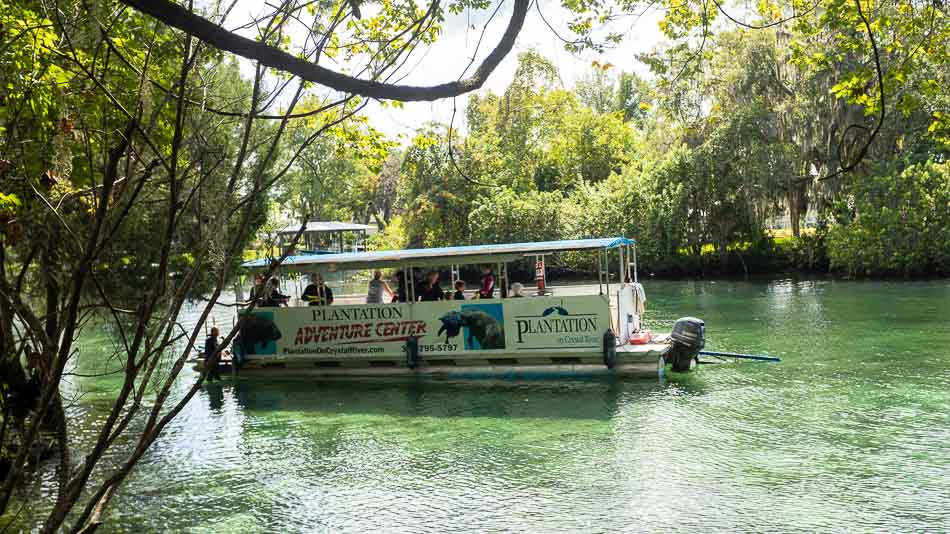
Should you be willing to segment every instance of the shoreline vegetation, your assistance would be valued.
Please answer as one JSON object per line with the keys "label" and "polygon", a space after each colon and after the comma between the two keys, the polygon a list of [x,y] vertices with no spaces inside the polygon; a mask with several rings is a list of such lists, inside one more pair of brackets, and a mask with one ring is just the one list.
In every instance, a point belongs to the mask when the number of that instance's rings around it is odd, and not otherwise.
{"label": "shoreline vegetation", "polygon": [[[678,214],[669,214],[669,196],[662,194],[651,199],[649,190],[634,191],[651,177],[625,182],[616,174],[592,188],[581,188],[568,192],[515,194],[509,191],[475,200],[475,207],[453,206],[420,209],[418,204],[409,205],[371,240],[371,247],[383,249],[549,240],[621,235],[635,237],[641,274],[676,280],[688,277],[715,278],[760,277],[786,273],[847,279],[930,279],[950,276],[950,163],[930,160],[904,168],[898,175],[882,174],[854,178],[823,216],[829,219],[799,230],[797,237],[790,229],[766,229],[766,218],[748,219],[744,228],[734,221],[741,208],[713,219],[708,212],[698,214],[683,203],[676,207]],[[468,211],[466,224],[456,224],[457,241],[446,239],[426,224],[448,218],[454,209],[459,216]],[[554,271],[566,271],[574,278],[597,273],[593,265],[568,255],[567,260],[548,265]],[[710,236],[724,225],[732,228],[721,240]],[[638,214],[623,222],[617,212]]]}
{"label": "shoreline vegetation", "polygon": [[[777,31],[722,31],[688,84],[649,60],[655,80],[596,66],[571,87],[565,85],[555,64],[535,51],[521,52],[514,80],[501,95],[486,90],[468,97],[464,133],[451,124],[429,123],[418,129],[407,147],[389,146],[382,161],[355,151],[325,151],[329,162],[349,174],[336,186],[316,188],[303,172],[275,193],[275,210],[291,221],[305,217],[378,223],[382,231],[371,239],[370,248],[391,249],[570,239],[622,235],[638,240],[638,261],[645,271],[664,276],[743,276],[778,271],[826,274],[848,278],[908,278],[950,276],[950,138],[934,118],[944,115],[919,108],[896,114],[880,126],[875,142],[866,147],[860,164],[845,174],[837,170],[863,140],[856,137],[843,146],[834,135],[854,119],[871,126],[874,120],[844,99],[826,113],[813,107],[836,91],[838,65],[810,62]],[[950,72],[933,63],[912,74],[918,80],[900,90],[935,108],[950,105],[945,91],[930,93],[932,78],[950,87]],[[569,259],[563,267],[589,273],[583,263]],[[347,181],[360,184],[360,188],[343,187]]]}

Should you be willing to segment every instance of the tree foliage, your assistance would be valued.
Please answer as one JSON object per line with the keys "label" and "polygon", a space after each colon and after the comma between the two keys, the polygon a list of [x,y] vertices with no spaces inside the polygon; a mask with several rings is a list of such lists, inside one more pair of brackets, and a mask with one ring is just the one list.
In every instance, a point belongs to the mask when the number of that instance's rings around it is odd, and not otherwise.
{"label": "tree foliage", "polygon": [[885,168],[860,179],[850,181],[838,203],[840,223],[832,228],[829,235],[829,254],[832,265],[852,275],[870,275],[893,274],[904,276],[950,273],[950,163],[928,161],[908,166],[900,172]]}
{"label": "tree foliage", "polygon": [[[501,96],[488,92],[471,96],[466,114],[469,135],[453,138],[454,164],[445,156],[441,167],[404,167],[404,180],[433,183],[427,174],[434,171],[454,194],[464,189],[466,198],[451,205],[449,218],[468,222],[447,232],[434,229],[442,221],[437,208],[422,212],[419,205],[404,205],[409,231],[431,236],[411,243],[478,243],[541,235],[566,238],[621,234],[639,238],[642,263],[651,269],[672,272],[712,271],[744,273],[777,265],[816,268],[827,266],[825,248],[843,245],[843,239],[825,240],[828,222],[835,220],[840,232],[853,220],[839,217],[842,199],[854,195],[852,183],[883,162],[890,173],[902,174],[904,167],[946,159],[947,147],[938,122],[947,103],[943,80],[948,68],[943,46],[928,40],[944,31],[945,19],[927,6],[915,6],[917,22],[889,20],[889,10],[908,11],[898,4],[868,11],[874,33],[898,27],[923,40],[916,53],[908,55],[907,40],[889,33],[876,41],[880,59],[891,69],[905,69],[916,81],[901,84],[889,76],[885,89],[893,112],[881,123],[880,100],[876,98],[872,48],[857,10],[844,18],[798,6],[785,7],[803,15],[767,29],[744,28],[715,31],[710,22],[673,8],[666,16],[670,45],[642,57],[656,75],[652,82],[597,64],[571,88],[565,88],[556,67],[535,52],[522,53],[514,81]],[[773,240],[769,228],[783,217],[790,221],[792,236],[789,242]],[[843,93],[843,80],[854,80],[861,64],[865,70],[862,92]],[[899,272],[893,267],[865,270],[847,267],[836,253],[833,266],[849,272]],[[448,139],[437,140],[429,129],[424,142],[444,154]],[[940,262],[929,262],[920,272],[937,270]],[[776,20],[774,9],[760,21]],[[847,175],[840,171],[861,160]]]}

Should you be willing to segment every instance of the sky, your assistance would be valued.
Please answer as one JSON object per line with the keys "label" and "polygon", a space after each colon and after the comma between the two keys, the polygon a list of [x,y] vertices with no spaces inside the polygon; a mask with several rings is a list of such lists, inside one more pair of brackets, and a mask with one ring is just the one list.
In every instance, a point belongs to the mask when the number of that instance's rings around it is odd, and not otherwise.
{"label": "sky", "polygon": [[[652,50],[664,40],[657,23],[662,13],[649,10],[638,17],[630,16],[611,23],[606,30],[624,33],[624,41],[604,53],[588,52],[576,56],[565,50],[563,41],[545,24],[544,18],[562,37],[571,38],[566,24],[570,17],[569,12],[561,7],[559,1],[539,0],[539,6],[533,5],[513,49],[495,70],[480,91],[504,92],[514,76],[519,52],[534,49],[555,63],[566,86],[571,87],[577,79],[591,72],[592,61],[613,64],[611,72],[632,71],[645,76],[649,70],[635,58],[638,54]],[[448,15],[438,39],[429,49],[417,51],[402,72],[406,76],[400,83],[411,85],[432,85],[458,79],[475,53],[479,35],[491,12],[486,11]],[[403,108],[396,108],[373,102],[364,110],[372,126],[389,137],[407,142],[415,130],[431,120],[448,124],[452,116],[453,99],[444,99],[439,101],[406,103]],[[510,18],[513,1],[507,0],[488,27],[474,63],[465,75],[470,75],[498,42]],[[260,9],[260,4],[246,0],[239,4],[226,26],[233,27],[246,21],[250,14]],[[457,113],[454,126],[464,131],[464,111],[468,96],[464,95],[456,98]],[[248,75],[254,71],[247,65]],[[539,16],[538,7],[545,17]]]}
{"label": "sky", "polygon": [[[602,54],[592,52],[577,56],[566,51],[563,43],[542,20],[536,9],[532,8],[513,49],[491,75],[481,90],[503,93],[514,77],[519,52],[534,49],[555,63],[565,84],[570,87],[579,78],[591,72],[592,61],[613,64],[612,72],[633,71],[645,76],[649,70],[636,59],[636,55],[651,50],[661,42],[662,37],[657,25],[659,13],[648,13],[638,19],[616,24],[616,31],[624,31],[625,40],[615,48]],[[474,30],[467,24],[465,14],[448,20],[439,39],[405,81],[414,85],[428,85],[457,79],[470,60],[488,12],[482,12],[477,20],[471,20]],[[447,123],[451,120],[453,105],[452,98],[437,101],[406,103],[402,109],[380,106],[374,103],[368,110],[373,126],[391,136],[411,133],[426,122],[432,120]],[[475,62],[467,74],[471,73],[496,44],[504,31],[510,17],[513,2],[509,1],[490,24]],[[560,2],[541,2],[543,16],[562,37],[569,38],[566,22],[569,18],[568,12],[560,7]],[[464,128],[464,112],[467,96],[456,98],[456,126]]]}

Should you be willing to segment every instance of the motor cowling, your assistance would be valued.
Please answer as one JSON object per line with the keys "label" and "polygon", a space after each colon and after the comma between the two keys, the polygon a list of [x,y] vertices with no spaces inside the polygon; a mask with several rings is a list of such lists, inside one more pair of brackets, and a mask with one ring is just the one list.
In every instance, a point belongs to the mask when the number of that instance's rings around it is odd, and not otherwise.
{"label": "motor cowling", "polygon": [[675,323],[670,336],[672,343],[667,359],[672,365],[673,372],[685,372],[690,370],[692,363],[705,345],[705,324],[702,320],[691,317],[679,318]]}

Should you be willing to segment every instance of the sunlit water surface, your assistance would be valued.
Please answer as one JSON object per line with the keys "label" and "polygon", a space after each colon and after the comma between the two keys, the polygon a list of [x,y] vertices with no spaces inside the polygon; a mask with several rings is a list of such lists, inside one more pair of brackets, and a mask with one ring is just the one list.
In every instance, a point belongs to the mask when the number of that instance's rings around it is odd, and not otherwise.
{"label": "sunlit water surface", "polygon": [[[668,330],[677,316],[694,315],[707,321],[710,349],[765,353],[784,358],[781,364],[741,363],[705,365],[691,375],[629,380],[578,380],[566,382],[338,382],[241,380],[205,388],[152,448],[114,500],[104,531],[283,532],[655,531],[947,531],[950,521],[950,282],[879,283],[871,282],[648,282],[650,321],[655,330]],[[83,393],[78,420],[90,422],[103,416],[114,377],[76,380]],[[38,516],[41,503],[29,507]]]}

